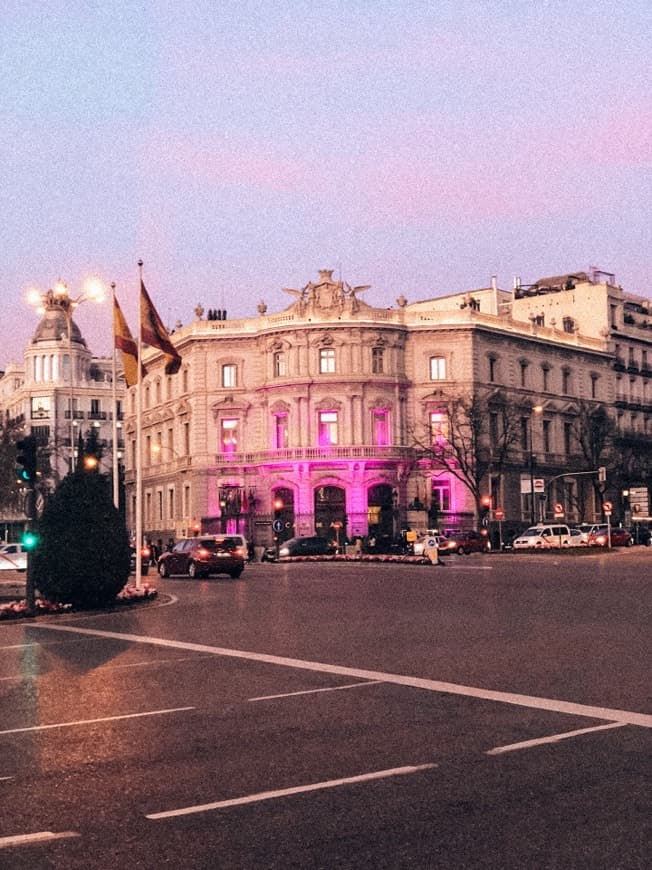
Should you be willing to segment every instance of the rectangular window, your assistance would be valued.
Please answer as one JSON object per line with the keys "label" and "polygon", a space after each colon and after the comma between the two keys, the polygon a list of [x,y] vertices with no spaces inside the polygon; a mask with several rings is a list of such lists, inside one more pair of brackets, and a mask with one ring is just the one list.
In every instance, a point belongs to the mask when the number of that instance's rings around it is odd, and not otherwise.
{"label": "rectangular window", "polygon": [[591,398],[596,400],[597,396],[597,387],[598,377],[595,375],[591,375]]}
{"label": "rectangular window", "polygon": [[430,380],[446,380],[446,361],[444,357],[430,357]]}
{"label": "rectangular window", "polygon": [[168,497],[168,518],[173,520],[175,516],[174,511],[174,500],[175,492],[174,488],[169,488],[167,493]]}
{"label": "rectangular window", "polygon": [[325,446],[336,445],[338,442],[338,415],[336,411],[320,411],[319,416],[318,430],[319,446]]}
{"label": "rectangular window", "polygon": [[520,445],[522,450],[526,452],[530,449],[530,438],[529,434],[530,430],[530,421],[528,417],[522,417],[520,420]]}
{"label": "rectangular window", "polygon": [[488,361],[489,365],[489,380],[491,383],[495,382],[496,376],[496,359],[493,357],[489,357]]}
{"label": "rectangular window", "polygon": [[236,366],[233,364],[226,364],[222,366],[222,388],[232,388],[236,387]]}
{"label": "rectangular window", "polygon": [[545,365],[542,369],[543,382],[542,386],[544,391],[548,391],[549,387],[549,369]]}
{"label": "rectangular window", "polygon": [[564,422],[564,451],[566,455],[570,455],[572,451],[572,424],[569,422]]}
{"label": "rectangular window", "polygon": [[567,368],[562,371],[562,393],[566,395],[569,393],[570,385],[570,372]]}
{"label": "rectangular window", "polygon": [[331,348],[322,348],[319,352],[319,369],[320,373],[335,373],[335,350]]}
{"label": "rectangular window", "polygon": [[523,388],[527,387],[527,374],[528,364],[524,362],[520,362],[520,384]]}
{"label": "rectangular window", "polygon": [[489,430],[490,442],[493,447],[498,446],[499,436],[499,429],[498,412],[490,412],[489,419]]}
{"label": "rectangular window", "polygon": [[90,399],[90,405],[91,419],[96,419],[100,413],[100,399]]}
{"label": "rectangular window", "polygon": [[380,347],[374,347],[372,350],[372,374],[380,374],[384,373],[384,348]]}
{"label": "rectangular window", "polygon": [[158,489],[156,493],[157,499],[157,521],[162,523],[163,519],[163,491]]}
{"label": "rectangular window", "polygon": [[387,410],[372,410],[372,436],[374,445],[383,446],[389,445],[389,416]]}
{"label": "rectangular window", "polygon": [[191,509],[190,511],[191,499],[191,489],[190,484],[185,484],[183,490],[183,517],[190,517]]}
{"label": "rectangular window", "polygon": [[183,439],[184,455],[189,456],[190,454],[190,426],[188,421],[184,421],[183,426]]}
{"label": "rectangular window", "polygon": [[221,450],[225,453],[236,453],[238,446],[238,419],[223,419],[221,422]]}
{"label": "rectangular window", "polygon": [[431,446],[437,447],[448,441],[449,434],[448,421],[448,414],[444,411],[438,410],[430,413],[430,424]]}
{"label": "rectangular window", "polygon": [[551,421],[545,419],[542,421],[543,441],[544,450],[547,454],[551,452]]}
{"label": "rectangular window", "polygon": [[283,377],[287,375],[286,357],[284,352],[276,352],[273,357],[274,373],[274,377]]}
{"label": "rectangular window", "polygon": [[449,479],[441,479],[437,478],[432,480],[431,503],[431,507],[432,511],[438,513],[451,511],[451,485]]}
{"label": "rectangular window", "polygon": [[275,432],[274,445],[276,449],[284,449],[288,447],[289,440],[288,437],[288,419],[286,414],[277,414],[275,417]]}

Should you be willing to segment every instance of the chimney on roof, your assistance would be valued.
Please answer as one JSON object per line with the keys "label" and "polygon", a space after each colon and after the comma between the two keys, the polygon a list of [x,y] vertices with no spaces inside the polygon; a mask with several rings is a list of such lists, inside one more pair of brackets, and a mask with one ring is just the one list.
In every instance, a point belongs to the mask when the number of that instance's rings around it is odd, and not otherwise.
{"label": "chimney on roof", "polygon": [[519,276],[514,276],[513,279],[513,289],[516,290],[520,289],[521,285],[521,277]]}
{"label": "chimney on roof", "polygon": [[497,290],[497,277],[496,275],[492,275],[491,280],[491,289],[495,291]]}

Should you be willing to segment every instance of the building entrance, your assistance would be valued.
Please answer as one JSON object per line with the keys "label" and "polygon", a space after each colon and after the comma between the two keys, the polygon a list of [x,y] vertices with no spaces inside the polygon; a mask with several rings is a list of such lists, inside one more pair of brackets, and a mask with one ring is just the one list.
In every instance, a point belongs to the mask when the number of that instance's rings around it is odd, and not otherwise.
{"label": "building entrance", "polygon": [[343,540],[346,535],[346,492],[344,488],[331,485],[319,487],[315,490],[314,499],[315,530],[317,535],[333,540]]}
{"label": "building entrance", "polygon": [[394,535],[394,511],[393,494],[391,486],[387,484],[378,484],[368,489],[368,518],[369,536],[375,537],[378,541],[392,539]]}

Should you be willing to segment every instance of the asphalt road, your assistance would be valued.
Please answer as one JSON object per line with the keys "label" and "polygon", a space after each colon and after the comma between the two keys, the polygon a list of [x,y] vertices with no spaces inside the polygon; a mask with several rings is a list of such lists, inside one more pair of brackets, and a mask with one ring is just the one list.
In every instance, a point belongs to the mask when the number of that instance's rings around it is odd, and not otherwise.
{"label": "asphalt road", "polygon": [[652,549],[637,548],[626,552],[585,556],[503,555],[449,557],[447,567],[316,563],[248,566],[241,580],[159,581],[160,601],[110,614],[48,617],[0,624],[0,867],[15,868],[597,868],[647,868],[650,864],[652,697],[650,676]]}

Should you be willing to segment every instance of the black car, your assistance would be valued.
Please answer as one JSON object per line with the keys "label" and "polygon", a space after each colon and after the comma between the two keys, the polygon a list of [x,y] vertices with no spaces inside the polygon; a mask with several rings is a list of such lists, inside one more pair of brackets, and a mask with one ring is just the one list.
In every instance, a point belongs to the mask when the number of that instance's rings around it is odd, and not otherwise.
{"label": "black car", "polygon": [[[319,536],[294,537],[280,543],[278,553],[280,559],[290,557],[320,555],[330,555],[334,553],[335,549],[327,539]],[[276,552],[275,548],[269,548],[269,553],[275,556]]]}

